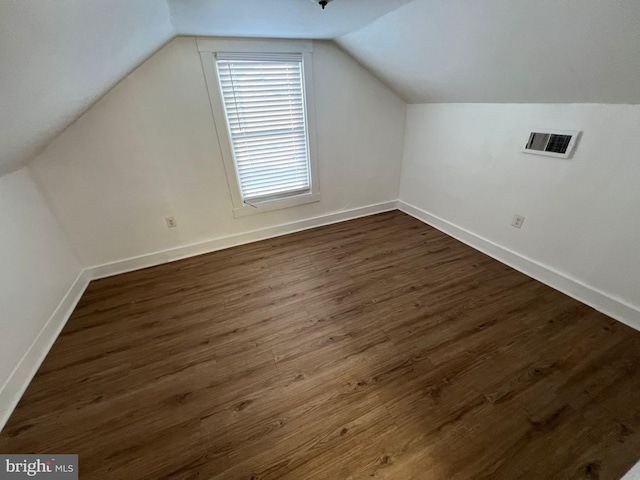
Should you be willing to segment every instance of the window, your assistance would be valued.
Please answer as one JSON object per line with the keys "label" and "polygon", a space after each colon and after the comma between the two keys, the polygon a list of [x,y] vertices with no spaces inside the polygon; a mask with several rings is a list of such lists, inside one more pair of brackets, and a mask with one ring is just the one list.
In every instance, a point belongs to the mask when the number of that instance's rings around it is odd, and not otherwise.
{"label": "window", "polygon": [[[310,49],[300,48],[299,42],[273,42],[209,40],[201,50],[215,121],[236,216],[289,207],[319,200],[318,186],[314,154],[314,136]],[[272,48],[277,51],[263,51]]]}

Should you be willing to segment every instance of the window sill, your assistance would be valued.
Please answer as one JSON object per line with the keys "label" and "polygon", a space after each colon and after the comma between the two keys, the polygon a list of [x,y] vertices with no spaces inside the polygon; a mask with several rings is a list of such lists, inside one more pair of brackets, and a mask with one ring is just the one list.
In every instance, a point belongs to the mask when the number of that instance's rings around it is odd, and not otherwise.
{"label": "window sill", "polygon": [[245,205],[241,207],[233,209],[233,215],[237,218],[269,211],[288,208],[301,205],[320,201],[320,193],[306,193],[299,195],[266,201],[253,204],[256,206]]}

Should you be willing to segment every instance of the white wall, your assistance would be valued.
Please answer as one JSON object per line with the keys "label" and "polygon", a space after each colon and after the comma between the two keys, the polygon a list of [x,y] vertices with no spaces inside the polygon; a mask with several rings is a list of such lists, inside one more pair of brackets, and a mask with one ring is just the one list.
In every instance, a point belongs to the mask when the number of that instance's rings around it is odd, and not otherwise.
{"label": "white wall", "polygon": [[[44,150],[30,166],[51,199],[56,213],[85,264],[92,266],[257,229],[397,199],[398,193],[406,104],[331,42],[315,42],[313,57],[321,202],[235,219],[215,130],[199,55],[193,37],[177,37],[119,84]],[[179,228],[167,229],[164,219],[175,215]]]}
{"label": "white wall", "polygon": [[29,160],[45,145],[126,74],[173,36],[168,7],[164,0],[65,0],[61,1],[41,0],[6,0],[0,2],[0,119],[0,174],[6,173]]}
{"label": "white wall", "polygon": [[[640,106],[634,105],[450,104],[408,105],[405,150],[399,199],[494,243],[559,272],[611,297],[640,309],[640,225],[638,214],[640,203],[640,134]],[[571,160],[565,160],[520,153],[533,127],[583,130],[583,135]],[[510,226],[514,213],[523,215],[527,218],[521,231]]]}
{"label": "white wall", "polygon": [[54,312],[82,269],[81,265],[71,246],[30,176],[27,169],[25,168],[0,178],[0,223],[2,227],[0,238],[0,391],[0,428],[2,427],[4,411],[7,407],[3,391],[11,374]]}

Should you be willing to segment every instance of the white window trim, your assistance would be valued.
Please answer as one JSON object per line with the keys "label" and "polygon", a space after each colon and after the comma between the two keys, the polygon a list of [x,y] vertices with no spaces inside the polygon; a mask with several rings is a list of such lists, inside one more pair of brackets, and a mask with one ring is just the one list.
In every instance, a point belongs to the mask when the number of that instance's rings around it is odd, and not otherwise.
{"label": "white window trim", "polygon": [[[315,101],[313,85],[313,75],[312,56],[313,46],[312,41],[264,40],[214,38],[198,38],[197,43],[201,58],[215,124],[216,132],[220,147],[233,206],[234,217],[240,217],[272,210],[276,210],[319,201],[320,197],[316,136],[315,113]],[[303,76],[305,101],[307,118],[307,130],[310,164],[310,189],[307,193],[258,202],[251,206],[243,202],[235,165],[227,123],[215,61],[215,52],[278,53],[297,53],[303,56]]]}

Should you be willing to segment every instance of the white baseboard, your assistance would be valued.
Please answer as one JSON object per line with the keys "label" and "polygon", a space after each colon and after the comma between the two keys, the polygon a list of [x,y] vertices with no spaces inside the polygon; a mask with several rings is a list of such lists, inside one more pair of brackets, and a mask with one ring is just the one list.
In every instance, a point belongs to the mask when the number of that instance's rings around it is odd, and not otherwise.
{"label": "white baseboard", "polygon": [[402,201],[398,201],[398,209],[476,249],[509,266],[587,305],[635,329],[640,331],[640,308],[632,305],[553,269],[534,260],[521,255],[449,222],[435,215]]}
{"label": "white baseboard", "polygon": [[178,260],[231,247],[331,224],[367,216],[397,209],[397,200],[382,203],[307,219],[211,240],[204,242],[175,248],[84,269],[79,275],[52,315],[4,384],[0,388],[0,431],[2,430],[72,313],[91,280],[97,279]]}
{"label": "white baseboard", "polygon": [[640,331],[640,309],[621,301],[537,262],[505,248],[434,215],[401,201],[391,201],[378,204],[335,213],[220,238],[88,268],[82,271],[28,350],[0,390],[0,431],[3,428],[74,309],[91,280],[149,267],[219,250],[300,231],[398,209],[430,225],[509,266],[578,300]]}
{"label": "white baseboard", "polygon": [[84,269],[78,276],[65,295],[52,315],[42,328],[30,347],[20,360],[7,380],[0,389],[0,431],[2,430],[40,366],[68,320],[89,283],[89,276]]}
{"label": "white baseboard", "polygon": [[339,212],[251,231],[219,238],[130,258],[88,268],[90,279],[98,279],[179,260],[190,257],[253,242],[276,237],[309,229],[354,219],[397,209],[397,200]]}

